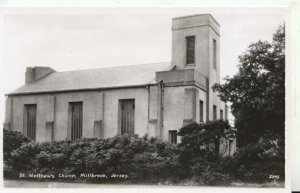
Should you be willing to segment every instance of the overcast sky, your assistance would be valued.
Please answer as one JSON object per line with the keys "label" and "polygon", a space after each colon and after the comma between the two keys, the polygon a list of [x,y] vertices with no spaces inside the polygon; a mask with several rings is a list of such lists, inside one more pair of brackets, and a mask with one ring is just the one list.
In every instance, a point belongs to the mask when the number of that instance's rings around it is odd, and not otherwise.
{"label": "overcast sky", "polygon": [[64,71],[95,68],[171,61],[171,18],[194,14],[211,13],[221,26],[220,55],[221,77],[230,76],[235,73],[238,62],[238,56],[244,52],[249,44],[258,40],[266,40],[271,41],[272,35],[278,27],[286,18],[287,9],[268,9],[262,8],[258,9],[224,8],[211,9],[199,8],[114,8],[107,9],[100,8],[86,9],[73,9],[17,11],[7,12],[1,16],[1,35],[3,42],[1,62],[0,118],[1,124],[4,117],[4,94],[24,85],[25,68],[29,66],[49,66],[58,71]]}

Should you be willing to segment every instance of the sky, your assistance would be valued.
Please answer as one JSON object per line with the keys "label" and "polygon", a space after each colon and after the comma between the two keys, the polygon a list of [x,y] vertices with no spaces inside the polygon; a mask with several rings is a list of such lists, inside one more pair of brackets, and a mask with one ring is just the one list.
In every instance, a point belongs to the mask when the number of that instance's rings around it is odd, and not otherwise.
{"label": "sky", "polygon": [[272,41],[272,35],[276,30],[287,18],[287,9],[279,8],[155,8],[94,8],[74,9],[62,8],[60,9],[19,9],[3,13],[0,18],[1,23],[2,53],[0,63],[1,76],[0,93],[0,120],[3,124],[5,94],[23,85],[25,80],[25,68],[31,66],[49,66],[57,71],[65,71],[114,66],[130,65],[171,61],[171,32],[172,18],[186,15],[211,13],[221,26],[220,49],[220,62],[221,78],[231,76],[237,72],[238,56],[242,54],[250,43],[260,40]]}

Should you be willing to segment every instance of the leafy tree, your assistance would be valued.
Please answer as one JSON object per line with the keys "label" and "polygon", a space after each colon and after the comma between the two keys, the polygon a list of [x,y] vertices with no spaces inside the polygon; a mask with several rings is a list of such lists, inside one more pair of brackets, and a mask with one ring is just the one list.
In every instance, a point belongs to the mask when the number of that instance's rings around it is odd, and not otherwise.
{"label": "leafy tree", "polygon": [[[181,138],[181,142],[178,146],[184,149],[184,153],[188,154],[183,156],[184,159],[189,159],[189,157],[196,157],[198,156],[203,157],[207,157],[208,159],[215,160],[216,157],[219,157],[219,151],[214,151],[217,149],[215,143],[216,139],[220,141],[220,138],[229,139],[235,137],[235,129],[229,126],[228,121],[220,120],[215,121],[210,121],[204,124],[193,123],[185,126],[181,128],[178,134]],[[187,161],[189,160],[184,160]]]}
{"label": "leafy tree", "polygon": [[266,41],[260,41],[251,44],[246,52],[239,56],[238,73],[232,77],[225,77],[225,84],[216,84],[213,88],[219,92],[222,99],[232,103],[232,112],[236,119],[235,126],[237,129],[237,135],[238,145],[241,147],[252,143],[254,144],[259,142],[259,140],[263,138],[278,142],[282,151],[284,148],[285,104],[285,25],[280,25],[278,29],[273,36],[273,41],[270,43]]}
{"label": "leafy tree", "polygon": [[220,152],[218,147],[219,143],[215,144],[216,140],[220,140],[220,138],[228,140],[235,137],[235,129],[229,126],[228,121],[219,120],[213,121],[202,124],[194,123],[185,126],[181,128],[178,134],[181,138],[181,142],[178,146],[180,150],[179,159],[180,166],[183,168],[182,171],[186,172],[186,176],[191,176],[193,180],[201,184],[214,185],[226,185],[231,179],[228,173],[223,172],[222,162],[224,157],[224,152]]}

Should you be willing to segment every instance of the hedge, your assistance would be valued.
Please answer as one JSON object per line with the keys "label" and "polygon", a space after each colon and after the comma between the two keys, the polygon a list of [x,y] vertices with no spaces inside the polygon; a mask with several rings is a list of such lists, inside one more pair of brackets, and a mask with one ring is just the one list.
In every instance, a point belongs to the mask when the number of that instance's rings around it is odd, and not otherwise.
{"label": "hedge", "polygon": [[270,179],[268,175],[280,175],[280,181],[284,181],[284,157],[282,153],[277,151],[275,140],[262,140],[257,144],[251,144],[235,153],[233,157],[221,157],[216,159],[213,150],[209,148],[215,135],[226,136],[229,132],[223,132],[229,129],[228,122],[219,122],[214,123],[198,124],[194,123],[181,128],[179,134],[182,138],[182,142],[178,145],[174,145],[167,142],[163,142],[156,138],[143,137],[123,135],[105,139],[83,139],[75,142],[69,141],[60,141],[39,143],[31,141],[18,132],[4,130],[4,179],[19,179],[20,172],[25,175],[34,174],[53,175],[55,178],[23,178],[27,180],[41,180],[70,181],[74,182],[74,178],[59,178],[60,173],[69,176],[75,175],[78,177],[82,174],[103,174],[108,178],[77,178],[75,181],[102,183],[167,184],[183,184],[210,185],[229,185],[234,181],[262,183],[267,182],[274,181],[274,179]]}
{"label": "hedge", "polygon": [[[106,182],[115,181],[141,183],[154,183],[168,181],[176,181],[180,177],[176,177],[179,169],[178,156],[178,149],[173,145],[159,140],[155,138],[149,138],[146,136],[142,138],[135,136],[122,135],[107,139],[84,139],[74,142],[69,141],[47,142],[44,143],[30,142],[11,152],[10,157],[7,163],[14,170],[9,173],[5,172],[7,179],[17,173],[23,173],[27,176],[31,173],[40,173],[46,175],[54,175],[57,181],[59,174],[79,176],[84,173],[91,174],[104,174],[110,179],[102,178],[85,178],[84,180],[93,182],[100,181]],[[127,176],[126,179],[110,178],[112,174],[121,174]]]}
{"label": "hedge", "polygon": [[21,132],[15,131],[5,130],[4,128],[3,133],[3,145],[4,169],[4,176],[10,178],[16,176],[18,173],[13,167],[10,163],[11,161],[11,152],[18,148],[22,145],[27,143],[30,142],[30,139],[26,138]]}

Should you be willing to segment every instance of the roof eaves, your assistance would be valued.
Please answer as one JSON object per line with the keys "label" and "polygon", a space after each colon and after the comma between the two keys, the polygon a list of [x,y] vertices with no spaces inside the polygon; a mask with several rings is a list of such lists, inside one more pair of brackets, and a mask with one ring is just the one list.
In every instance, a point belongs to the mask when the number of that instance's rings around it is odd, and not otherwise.
{"label": "roof eaves", "polygon": [[50,94],[57,93],[72,92],[89,91],[106,90],[116,89],[131,88],[139,88],[153,85],[157,85],[159,83],[155,83],[151,82],[152,83],[136,85],[120,86],[103,87],[93,88],[88,88],[70,89],[55,90],[47,91],[39,91],[17,92],[13,93],[15,92],[5,94],[5,96],[15,96],[26,95],[43,94]]}

